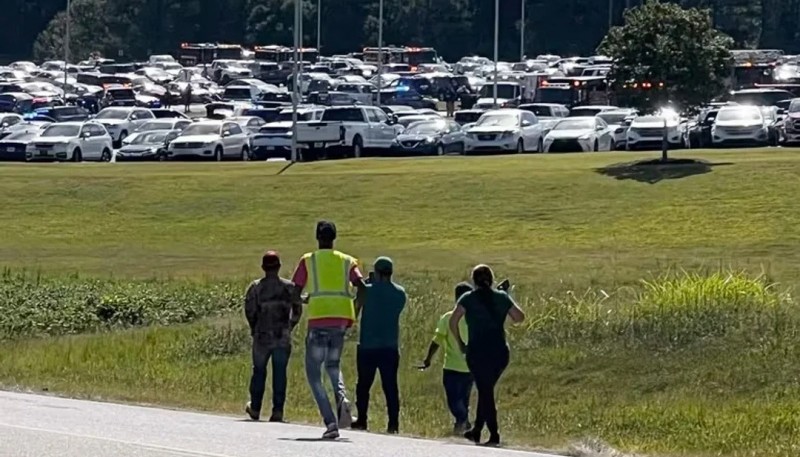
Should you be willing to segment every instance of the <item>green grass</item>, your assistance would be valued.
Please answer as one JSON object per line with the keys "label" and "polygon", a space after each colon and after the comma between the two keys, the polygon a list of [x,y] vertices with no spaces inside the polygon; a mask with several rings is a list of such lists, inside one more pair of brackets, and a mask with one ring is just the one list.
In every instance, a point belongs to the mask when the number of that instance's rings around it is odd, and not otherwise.
{"label": "green grass", "polygon": [[[278,177],[279,164],[162,164],[0,167],[0,216],[6,236],[0,238],[0,264],[10,268],[0,283],[0,384],[84,396],[240,413],[246,395],[248,339],[236,296],[256,273],[261,250],[277,247],[284,255],[287,275],[299,255],[313,247],[314,221],[327,216],[339,225],[340,247],[366,261],[384,253],[395,257],[399,281],[408,288],[412,300],[403,318],[401,381],[404,431],[420,436],[445,436],[449,423],[437,370],[421,374],[412,367],[423,355],[438,314],[452,305],[452,286],[477,262],[488,262],[517,284],[515,295],[530,315],[525,325],[511,329],[512,365],[500,385],[501,420],[511,444],[558,449],[583,438],[598,438],[626,451],[689,455],[787,456],[796,454],[800,406],[796,373],[800,370],[800,312],[791,296],[800,273],[800,219],[796,197],[800,154],[783,150],[680,153],[718,165],[662,170],[597,172],[603,167],[646,155],[610,154],[462,159],[372,160],[297,165]],[[302,335],[299,331],[291,368],[289,415],[298,421],[319,422],[302,371]],[[354,348],[350,340],[345,355],[346,378],[352,391]],[[376,419],[383,403],[376,394]]]}

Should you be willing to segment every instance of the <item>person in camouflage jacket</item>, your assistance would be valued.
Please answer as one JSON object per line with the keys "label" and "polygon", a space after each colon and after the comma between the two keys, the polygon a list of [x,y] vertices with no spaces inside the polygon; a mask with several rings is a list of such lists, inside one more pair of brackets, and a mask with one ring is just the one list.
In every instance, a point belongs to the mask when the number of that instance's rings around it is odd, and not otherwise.
{"label": "person in camouflage jacket", "polygon": [[287,381],[287,369],[292,347],[291,342],[292,332],[302,316],[302,301],[299,291],[292,282],[279,276],[281,265],[280,256],[275,251],[268,251],[262,258],[263,277],[252,282],[247,291],[244,308],[253,339],[252,348],[252,374],[250,382],[250,400],[247,404],[245,410],[252,420],[259,420],[265,388],[267,373],[267,362],[272,361],[272,412],[269,422],[283,422],[283,411],[286,397]]}

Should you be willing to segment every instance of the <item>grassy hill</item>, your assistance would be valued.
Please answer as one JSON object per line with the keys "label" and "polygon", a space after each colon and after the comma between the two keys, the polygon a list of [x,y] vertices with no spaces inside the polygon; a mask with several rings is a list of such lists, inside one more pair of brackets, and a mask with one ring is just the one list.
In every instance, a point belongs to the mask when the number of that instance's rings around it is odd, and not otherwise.
{"label": "grassy hill", "polygon": [[[798,445],[798,388],[800,313],[790,295],[800,274],[800,216],[796,200],[800,155],[792,150],[684,152],[675,156],[703,159],[703,164],[665,169],[621,165],[648,155],[617,153],[509,157],[347,161],[296,165],[278,176],[283,164],[122,164],[34,166],[0,166],[1,264],[9,269],[0,280],[0,384],[102,398],[146,402],[238,413],[247,397],[248,343],[239,301],[246,281],[256,276],[262,250],[280,249],[288,275],[300,254],[314,247],[313,231],[316,220],[330,217],[339,226],[339,247],[367,263],[380,254],[394,256],[399,280],[413,297],[403,321],[402,431],[425,436],[445,436],[449,423],[437,370],[421,374],[412,367],[423,355],[437,316],[452,306],[452,288],[477,262],[486,262],[517,284],[515,295],[529,313],[528,323],[512,330],[512,365],[500,387],[501,422],[512,445],[559,448],[582,438],[598,438],[624,450],[670,454],[791,455]],[[318,423],[302,370],[302,336],[299,331],[291,368],[289,418]],[[354,390],[354,345],[350,342],[346,354],[346,380]]]}

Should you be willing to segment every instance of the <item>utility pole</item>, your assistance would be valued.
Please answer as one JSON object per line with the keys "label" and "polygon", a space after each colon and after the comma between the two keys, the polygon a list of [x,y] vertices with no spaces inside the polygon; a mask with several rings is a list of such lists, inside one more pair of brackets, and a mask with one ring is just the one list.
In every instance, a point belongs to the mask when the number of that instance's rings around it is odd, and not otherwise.
{"label": "utility pole", "polygon": [[292,89],[292,139],[291,162],[294,163],[298,160],[297,134],[297,122],[298,116],[297,109],[298,105],[299,83],[299,79],[298,75],[300,66],[299,61],[300,34],[301,12],[301,0],[294,0],[295,5],[293,35],[294,33],[293,67],[294,65],[292,76],[293,80]]}
{"label": "utility pole", "polygon": [[495,18],[494,41],[494,55],[493,90],[494,106],[497,107],[497,100],[498,96],[497,91],[498,69],[499,51],[498,47],[499,47],[499,0],[495,0]]}
{"label": "utility pole", "polygon": [[525,27],[526,23],[525,6],[526,0],[521,0],[521,17],[520,40],[520,61],[524,61],[525,55]]}
{"label": "utility pole", "polygon": [[613,26],[614,12],[614,4],[613,0],[609,0],[608,5],[608,27],[609,31]]}
{"label": "utility pole", "polygon": [[317,52],[319,53],[321,49],[321,0],[318,0],[317,5],[317,37],[316,44]]}
{"label": "utility pole", "polygon": [[67,0],[66,7],[66,31],[65,35],[64,58],[64,89],[63,87],[65,101],[66,101],[68,78],[68,66],[70,47],[70,37],[71,7],[71,0]]}
{"label": "utility pole", "polygon": [[377,104],[379,108],[381,104],[382,77],[383,63],[383,51],[382,47],[383,43],[383,12],[384,4],[383,0],[379,0],[379,19],[378,42],[378,66],[377,91],[378,89],[377,98]]}

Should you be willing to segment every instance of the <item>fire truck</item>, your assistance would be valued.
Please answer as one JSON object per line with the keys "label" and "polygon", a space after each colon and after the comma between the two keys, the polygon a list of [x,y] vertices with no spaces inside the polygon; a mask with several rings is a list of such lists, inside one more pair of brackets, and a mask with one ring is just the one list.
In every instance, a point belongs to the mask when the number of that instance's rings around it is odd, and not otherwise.
{"label": "fire truck", "polygon": [[178,61],[185,66],[192,66],[200,64],[209,64],[213,61],[219,59],[232,59],[237,60],[242,58],[243,50],[242,46],[233,44],[203,43],[181,43],[178,55]]}

